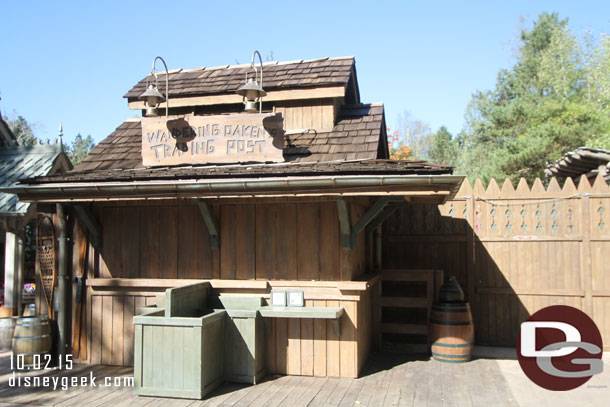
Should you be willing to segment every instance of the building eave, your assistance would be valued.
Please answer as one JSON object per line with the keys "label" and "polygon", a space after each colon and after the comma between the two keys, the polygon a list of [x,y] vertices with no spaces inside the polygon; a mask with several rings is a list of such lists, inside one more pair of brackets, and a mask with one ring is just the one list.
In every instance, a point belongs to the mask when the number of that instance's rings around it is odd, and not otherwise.
{"label": "building eave", "polygon": [[1,192],[17,194],[22,202],[74,202],[91,201],[193,198],[241,198],[339,196],[373,196],[396,195],[408,197],[432,198],[440,203],[453,199],[465,176],[454,175],[334,175],[301,177],[297,176],[266,178],[192,179],[169,181],[92,182],[64,183],[51,183],[31,185],[18,185],[4,188],[0,188]]}

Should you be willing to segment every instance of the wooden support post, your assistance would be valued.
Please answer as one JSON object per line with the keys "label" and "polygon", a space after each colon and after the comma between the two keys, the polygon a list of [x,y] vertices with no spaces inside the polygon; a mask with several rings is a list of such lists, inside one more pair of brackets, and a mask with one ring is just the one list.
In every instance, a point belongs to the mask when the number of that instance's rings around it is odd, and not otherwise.
{"label": "wooden support post", "polygon": [[[372,314],[372,327],[373,331],[372,336],[373,346],[375,350],[380,350],[382,343],[381,318],[382,314],[381,299],[381,287],[382,283],[380,278],[375,283],[371,288]],[[380,276],[382,272],[380,268],[378,272]]]}
{"label": "wooden support post", "polygon": [[347,204],[343,198],[336,198],[338,213],[341,235],[341,244],[342,248],[348,250],[352,249],[351,234],[351,223],[348,209]]}
{"label": "wooden support post", "polygon": [[22,298],[24,282],[24,262],[25,256],[23,235],[19,234],[17,237],[17,278],[16,295],[17,315],[22,316],[23,307]]}
{"label": "wooden support post", "polygon": [[68,301],[67,299],[69,278],[68,274],[67,241],[67,227],[63,204],[57,204],[56,206],[59,225],[59,232],[58,245],[59,249],[58,270],[58,293],[59,299],[58,303],[59,307],[58,312],[59,341],[58,350],[58,357],[65,358],[69,346],[68,332],[69,328],[68,307]]}
{"label": "wooden support post", "polygon": [[13,231],[6,231],[5,250],[5,264],[4,287],[4,292],[5,308],[14,308],[17,306],[18,264],[19,255],[18,244],[18,235]]}
{"label": "wooden support post", "polygon": [[101,238],[102,234],[101,227],[94,216],[92,212],[87,208],[82,205],[75,205],[74,207],[78,215],[84,223],[88,230],[90,234],[91,243],[95,249],[100,249],[102,240]]}
{"label": "wooden support post", "polygon": [[382,230],[381,226],[378,227],[373,230],[374,236],[374,268],[377,270],[381,270],[383,266],[382,257],[382,249],[383,241]]}
{"label": "wooden support post", "polygon": [[219,227],[214,215],[213,211],[209,204],[205,201],[199,199],[198,203],[202,216],[206,225],[209,236],[209,244],[210,248],[215,249],[219,248],[219,243],[220,239],[219,232]]}

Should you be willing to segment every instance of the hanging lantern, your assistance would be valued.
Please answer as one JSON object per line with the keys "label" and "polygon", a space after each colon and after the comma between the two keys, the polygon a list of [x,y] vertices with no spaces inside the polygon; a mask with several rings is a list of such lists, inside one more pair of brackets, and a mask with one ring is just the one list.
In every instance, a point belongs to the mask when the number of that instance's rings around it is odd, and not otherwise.
{"label": "hanging lantern", "polygon": [[[154,84],[147,81],[147,89],[138,98],[139,100],[144,101],[146,108],[145,116],[150,117],[158,116],[158,110],[159,106],[162,102],[167,101],[166,106],[166,117],[168,117],[169,101],[169,95],[168,91],[169,83],[169,72],[166,64],[163,58],[157,55],[153,61],[151,75],[154,76]],[[166,74],[165,96],[158,89],[158,79],[157,74],[155,71],[155,65],[157,60],[161,60],[165,68]]]}
{"label": "hanging lantern", "polygon": [[[246,83],[237,90],[236,93],[242,96],[245,107],[245,112],[254,113],[257,111],[256,107],[256,103],[259,102],[259,113],[262,113],[262,98],[267,94],[262,87],[263,83],[263,65],[261,56],[258,51],[254,51],[252,56],[251,67],[255,72],[254,81],[252,78],[248,78],[248,74],[246,72]],[[254,63],[255,55],[258,55],[260,63],[260,86],[257,81],[258,77],[258,71]]]}
{"label": "hanging lantern", "polygon": [[138,99],[145,102],[146,110],[146,116],[151,117],[158,116],[158,109],[160,104],[167,99],[158,91],[155,85],[149,83],[149,85],[145,92],[140,95]]}
{"label": "hanging lantern", "polygon": [[241,95],[244,99],[245,111],[248,112],[257,112],[256,102],[266,95],[266,92],[259,86],[257,82],[250,78],[245,84],[237,90],[237,94]]}

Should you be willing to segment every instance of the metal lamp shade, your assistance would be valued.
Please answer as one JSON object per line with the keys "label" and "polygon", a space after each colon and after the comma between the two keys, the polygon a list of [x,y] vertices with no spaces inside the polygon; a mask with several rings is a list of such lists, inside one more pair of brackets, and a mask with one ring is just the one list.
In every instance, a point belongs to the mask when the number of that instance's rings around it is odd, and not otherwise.
{"label": "metal lamp shade", "polygon": [[236,93],[244,97],[249,101],[252,101],[260,97],[266,96],[266,92],[260,87],[256,81],[249,79],[247,83],[238,89]]}
{"label": "metal lamp shade", "polygon": [[236,93],[242,96],[246,99],[245,103],[245,112],[249,112],[252,113],[257,111],[256,104],[257,99],[265,96],[266,92],[260,87],[256,81],[249,79],[248,82],[237,90]]}
{"label": "metal lamp shade", "polygon": [[140,95],[138,99],[145,102],[147,109],[146,116],[156,116],[158,111],[158,105],[162,102],[166,100],[165,96],[158,91],[156,87],[152,84],[150,84],[146,91]]}

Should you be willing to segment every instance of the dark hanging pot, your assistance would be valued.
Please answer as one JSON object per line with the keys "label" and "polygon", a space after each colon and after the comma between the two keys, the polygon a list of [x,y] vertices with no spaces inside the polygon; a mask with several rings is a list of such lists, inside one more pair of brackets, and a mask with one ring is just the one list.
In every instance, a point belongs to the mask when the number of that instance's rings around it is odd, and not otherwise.
{"label": "dark hanging pot", "polygon": [[456,280],[455,276],[451,276],[447,282],[440,288],[439,297],[439,303],[455,303],[464,302],[464,293],[462,289]]}

